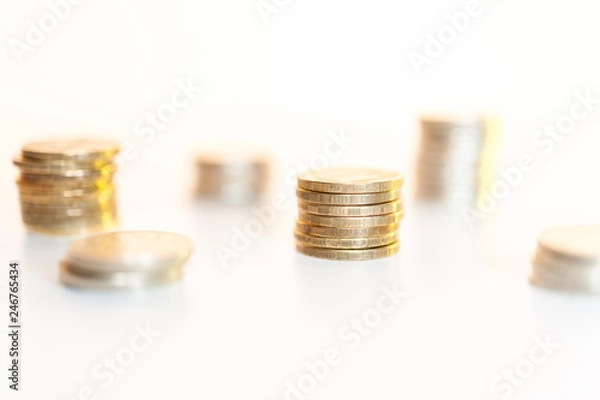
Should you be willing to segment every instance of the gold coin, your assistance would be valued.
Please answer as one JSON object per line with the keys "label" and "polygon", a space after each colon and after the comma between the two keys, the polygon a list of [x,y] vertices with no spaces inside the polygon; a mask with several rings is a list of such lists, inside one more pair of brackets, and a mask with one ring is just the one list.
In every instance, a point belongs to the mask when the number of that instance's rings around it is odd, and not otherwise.
{"label": "gold coin", "polygon": [[191,240],[184,236],[166,232],[144,231],[124,231],[107,233],[81,239],[71,243],[65,257],[65,262],[83,271],[96,272],[158,271],[167,269],[173,266],[180,267],[187,261],[194,249]]}
{"label": "gold coin", "polygon": [[402,198],[391,202],[372,205],[361,206],[357,205],[351,206],[347,206],[325,205],[309,203],[299,200],[298,205],[301,212],[317,215],[343,217],[361,217],[383,215],[397,212],[403,210],[403,203]]}
{"label": "gold coin", "polygon": [[363,261],[376,259],[390,256],[398,252],[399,248],[399,242],[395,242],[385,246],[367,249],[330,249],[319,247],[304,246],[300,244],[296,244],[297,251],[305,255],[329,260],[348,261]]}
{"label": "gold coin", "polygon": [[115,198],[114,186],[106,189],[97,191],[87,192],[79,190],[71,190],[57,193],[47,192],[44,193],[40,192],[35,193],[19,191],[20,202],[30,205],[44,205],[60,207],[63,206],[69,206],[81,204],[97,204],[109,201]]}
{"label": "gold coin", "polygon": [[596,225],[584,225],[576,226],[559,226],[548,229],[541,233],[538,239],[538,245],[547,252],[583,260],[600,260],[600,226]]}
{"label": "gold coin", "polygon": [[302,222],[307,224],[328,227],[353,228],[357,228],[376,227],[399,224],[403,217],[403,211],[391,214],[378,216],[360,217],[334,217],[309,214],[300,212],[298,218]]}
{"label": "gold coin", "polygon": [[41,173],[62,175],[65,171],[82,170],[98,170],[109,165],[111,161],[102,159],[98,160],[84,161],[62,160],[35,160],[23,158],[22,155],[18,155],[13,158],[13,164],[25,171],[41,171]]}
{"label": "gold coin", "polygon": [[400,198],[401,194],[400,190],[394,190],[390,191],[364,194],[334,194],[318,192],[308,191],[298,188],[296,191],[298,198],[304,202],[321,204],[342,205],[366,205],[384,203],[396,200]]}
{"label": "gold coin", "polygon": [[326,227],[310,225],[306,224],[301,221],[297,221],[296,226],[296,230],[304,234],[321,237],[340,238],[360,238],[385,235],[390,234],[398,230],[399,225],[391,225],[374,227],[352,228]]}
{"label": "gold coin", "polygon": [[34,160],[111,160],[119,151],[119,144],[109,140],[97,138],[82,139],[76,138],[64,138],[62,139],[38,141],[26,144],[22,149],[22,154],[24,158]]}
{"label": "gold coin", "polygon": [[113,175],[117,168],[114,164],[107,164],[98,169],[88,169],[84,168],[72,169],[50,169],[29,164],[31,165],[27,167],[21,167],[20,170],[21,176],[29,179],[30,180],[53,179],[80,178],[79,179],[104,177]]}
{"label": "gold coin", "polygon": [[298,179],[298,187],[305,190],[329,193],[362,193],[385,192],[399,189],[403,184],[404,179],[403,176],[394,171],[383,170],[371,168],[349,167],[339,167],[337,168],[331,168],[312,170],[308,170],[299,174]]}
{"label": "gold coin", "polygon": [[311,236],[295,230],[294,234],[297,242],[302,245],[306,246],[327,248],[346,249],[361,249],[378,247],[390,244],[398,240],[397,232],[392,233],[379,236],[355,238],[331,238]]}

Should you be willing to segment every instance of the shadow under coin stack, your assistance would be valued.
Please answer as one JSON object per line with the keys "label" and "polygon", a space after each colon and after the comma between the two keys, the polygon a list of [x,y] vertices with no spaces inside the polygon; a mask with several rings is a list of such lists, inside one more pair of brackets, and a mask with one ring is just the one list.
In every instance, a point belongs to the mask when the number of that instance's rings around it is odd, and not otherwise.
{"label": "shadow under coin stack", "polygon": [[538,248],[533,260],[530,275],[530,282],[535,285],[551,289],[578,292],[595,293],[600,294],[600,226],[562,226],[548,229],[541,234],[538,239]]}
{"label": "shadow under coin stack", "polygon": [[114,158],[120,150],[118,144],[100,139],[65,139],[33,142],[26,144],[19,155],[14,158],[13,163],[21,170],[17,180],[23,221],[27,229],[33,232],[55,235],[76,235],[110,229],[116,227],[117,219],[115,189],[112,182],[115,171]]}
{"label": "shadow under coin stack", "polygon": [[200,197],[214,199],[229,204],[248,204],[263,196],[268,186],[270,170],[270,160],[268,156],[259,154],[255,155],[239,155],[210,153],[198,155],[196,161],[198,172],[198,180],[197,195]]}
{"label": "shadow under coin stack", "polygon": [[299,175],[297,192],[299,212],[295,233],[297,251],[306,255],[325,259],[355,261],[376,259],[393,255],[399,251],[398,229],[404,213],[401,191],[404,178],[396,172],[369,168],[331,168],[308,171]]}
{"label": "shadow under coin stack", "polygon": [[64,285],[86,289],[135,289],[166,284],[180,280],[183,275],[183,268],[192,253],[193,247],[189,238],[179,235],[165,232],[143,231],[128,231],[105,233],[80,239],[71,243],[61,264],[60,273],[60,280]]}
{"label": "shadow under coin stack", "polygon": [[471,118],[444,119],[436,118],[421,118],[421,140],[416,163],[416,196],[420,198],[442,200],[447,202],[471,205],[475,203],[482,188],[486,187],[490,180],[491,162],[495,137],[491,121],[478,117]]}

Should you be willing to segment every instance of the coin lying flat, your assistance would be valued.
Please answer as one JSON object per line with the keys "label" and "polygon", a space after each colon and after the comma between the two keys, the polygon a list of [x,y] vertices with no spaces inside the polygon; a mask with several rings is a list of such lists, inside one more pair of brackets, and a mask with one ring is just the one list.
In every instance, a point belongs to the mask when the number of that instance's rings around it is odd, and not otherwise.
{"label": "coin lying flat", "polygon": [[532,262],[532,267],[530,271],[530,282],[535,285],[555,290],[594,293],[600,293],[600,226],[589,225],[587,226],[559,226],[548,229],[541,233],[538,239],[538,247]]}
{"label": "coin lying flat", "polygon": [[296,192],[299,199],[305,202],[311,203],[326,204],[349,205],[364,205],[384,203],[396,200],[400,198],[401,194],[400,190],[394,190],[385,192],[381,192],[364,194],[334,194],[308,191],[301,189],[297,189]]}
{"label": "coin lying flat", "polygon": [[375,227],[357,228],[347,228],[329,227],[309,225],[304,223],[301,221],[297,221],[296,226],[296,230],[302,233],[309,235],[321,237],[340,238],[360,238],[384,235],[392,233],[398,229],[398,225],[392,225]]}
{"label": "coin lying flat", "polygon": [[311,247],[317,247],[339,249],[361,249],[379,247],[391,244],[394,242],[398,241],[398,237],[397,232],[394,232],[378,236],[353,238],[332,238],[311,236],[298,231],[295,231],[294,235],[298,244]]}
{"label": "coin lying flat", "polygon": [[398,252],[399,248],[399,242],[394,242],[394,243],[381,247],[366,249],[353,249],[349,250],[343,249],[332,249],[316,247],[304,246],[298,243],[296,245],[297,251],[303,254],[314,257],[332,260],[349,261],[363,261],[376,259],[390,256]]}
{"label": "coin lying flat", "polygon": [[133,288],[168,283],[182,276],[182,268],[189,258],[193,249],[191,241],[186,236],[164,232],[142,231],[126,231],[106,233],[77,240],[71,243],[61,265],[61,281],[65,284],[87,288]]}
{"label": "coin lying flat", "polygon": [[403,210],[403,201],[400,199],[394,201],[372,205],[360,206],[361,205],[347,206],[327,205],[308,203],[301,200],[298,203],[299,210],[304,213],[317,215],[339,217],[362,217],[375,216],[395,213]]}
{"label": "coin lying flat", "polygon": [[573,257],[583,259],[591,259],[595,260],[600,259],[600,226],[593,226],[566,226],[554,227],[544,231],[540,236],[538,240],[539,245],[546,250]]}
{"label": "coin lying flat", "polygon": [[64,160],[83,159],[87,160],[102,159],[112,159],[119,151],[119,144],[111,140],[92,138],[87,139],[73,138],[63,138],[65,139],[48,140],[32,142],[25,145],[22,149],[22,157],[33,160]]}
{"label": "coin lying flat", "polygon": [[403,212],[402,211],[385,215],[363,217],[334,217],[309,214],[300,212],[298,217],[303,223],[325,227],[356,228],[378,227],[383,226],[395,225],[399,224],[403,216]]}
{"label": "coin lying flat", "polygon": [[343,168],[332,168],[312,170],[308,170],[302,173],[298,177],[298,187],[305,190],[311,191],[333,193],[361,193],[384,192],[398,189],[402,186],[404,179],[401,175],[394,171],[370,168],[345,167]]}

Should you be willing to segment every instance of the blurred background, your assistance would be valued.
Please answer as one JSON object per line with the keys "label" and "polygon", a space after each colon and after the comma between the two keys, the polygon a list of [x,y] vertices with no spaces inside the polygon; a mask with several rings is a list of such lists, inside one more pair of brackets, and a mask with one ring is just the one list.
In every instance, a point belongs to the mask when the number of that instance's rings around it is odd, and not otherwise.
{"label": "blurred background", "polygon": [[[102,398],[198,393],[212,399],[283,397],[279,385],[301,372],[302,361],[327,347],[328,335],[379,292],[379,283],[397,279],[418,294],[408,319],[389,323],[386,332],[354,356],[352,364],[306,398],[357,398],[376,394],[383,399],[451,395],[477,399],[489,378],[526,349],[533,331],[552,332],[576,349],[535,377],[543,382],[520,392],[521,398],[562,398],[576,390],[580,399],[597,398],[598,391],[591,374],[598,366],[598,301],[555,296],[530,289],[526,281],[529,258],[540,229],[560,223],[599,223],[600,199],[596,176],[600,166],[600,59],[596,42],[600,34],[595,5],[587,1],[424,1],[407,3],[376,0],[365,2],[303,0],[139,1],[4,1],[0,1],[0,124],[0,186],[2,190],[0,245],[3,262],[16,258],[32,265],[24,301],[31,337],[24,347],[29,358],[27,385],[32,396],[38,383],[56,398],[70,394],[87,375],[67,372],[87,368],[134,332],[134,324],[149,318],[173,322],[160,351]],[[491,113],[501,120],[497,175],[529,154],[537,164],[474,232],[467,227],[458,209],[443,210],[409,200],[400,260],[376,262],[370,271],[354,264],[346,270],[295,256],[291,234],[295,212],[293,175],[323,153],[328,141],[348,137],[332,164],[374,165],[406,172],[405,197],[410,198],[420,114]],[[28,236],[21,225],[12,157],[28,139],[83,134],[114,137],[128,149],[119,173],[120,215],[124,229],[163,229],[189,234],[198,245],[184,289],[155,293],[151,299],[88,297],[66,291],[55,282],[55,268],[68,242]],[[242,226],[250,214],[249,208],[219,209],[200,207],[190,199],[194,181],[193,156],[216,142],[235,148],[257,147],[271,151],[275,159],[271,193],[286,192],[291,204],[265,235],[227,269],[220,268],[215,247],[230,241],[232,227]],[[586,112],[565,134],[537,136],[546,128],[565,122],[575,103]],[[77,343],[77,351],[38,356],[58,343]],[[441,337],[422,338],[420,333],[442,330],[442,325],[454,327]],[[181,366],[168,373],[160,369],[174,362]],[[207,382],[194,384],[194,369]],[[173,385],[153,380],[149,377],[166,377]],[[491,340],[497,349],[481,352]],[[123,303],[129,311],[112,314]],[[61,376],[44,372],[55,369],[66,372]],[[57,333],[68,326],[71,338]],[[112,326],[89,316],[92,311]],[[575,373],[568,367],[586,365]]]}

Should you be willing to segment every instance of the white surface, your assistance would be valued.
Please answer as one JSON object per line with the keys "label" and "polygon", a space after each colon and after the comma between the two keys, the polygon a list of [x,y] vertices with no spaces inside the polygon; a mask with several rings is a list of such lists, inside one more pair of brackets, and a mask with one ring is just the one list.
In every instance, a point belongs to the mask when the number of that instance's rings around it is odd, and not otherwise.
{"label": "white surface", "polygon": [[[600,299],[540,291],[526,284],[527,265],[539,230],[557,223],[600,223],[600,192],[597,188],[599,109],[595,110],[548,156],[532,145],[532,135],[568,111],[575,90],[598,92],[597,15],[590,1],[487,2],[485,13],[421,76],[416,76],[406,56],[444,23],[446,14],[462,9],[465,2],[313,1],[291,2],[267,26],[262,23],[251,0],[212,2],[85,2],[20,66],[8,50],[0,59],[0,159],[6,161],[0,172],[1,201],[0,263],[19,258],[23,265],[23,390],[15,399],[74,399],[81,385],[92,384],[102,399],[163,398],[282,399],[286,380],[297,380],[304,372],[303,362],[320,358],[329,346],[342,349],[344,362],[306,398],[317,399],[485,398],[494,377],[527,355],[536,335],[550,334],[562,346],[518,391],[518,399],[599,399]],[[496,112],[505,120],[501,165],[513,165],[523,153],[535,153],[538,166],[476,232],[469,232],[455,210],[445,211],[408,201],[407,217],[401,231],[403,246],[400,256],[368,263],[332,263],[296,255],[291,234],[295,210],[292,201],[271,227],[225,270],[219,265],[214,248],[231,240],[231,228],[246,224],[250,210],[194,204],[189,197],[193,180],[191,154],[205,143],[224,140],[269,146],[278,158],[273,190],[294,198],[288,176],[325,149],[329,129],[341,129],[355,139],[334,163],[368,164],[410,172],[416,140],[416,112],[463,110],[481,109]],[[107,134],[134,144],[139,156],[124,166],[118,181],[123,229],[162,229],[190,235],[197,248],[180,285],[135,295],[96,294],[67,290],[57,284],[57,266],[69,241],[26,234],[21,226],[10,158],[28,139],[62,132]],[[374,306],[383,286],[399,282],[409,294],[404,303],[353,351],[338,336],[340,328]],[[146,321],[163,334],[109,389],[100,389],[90,373],[95,364],[119,351]],[[135,134],[136,122],[171,98],[178,79],[193,79],[204,91],[148,144]],[[29,21],[46,12],[41,1],[0,1],[0,42],[21,36]],[[0,302],[2,315],[7,314],[7,300]]]}

